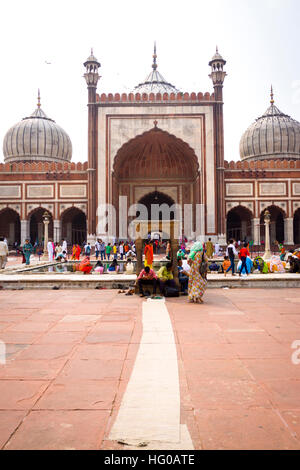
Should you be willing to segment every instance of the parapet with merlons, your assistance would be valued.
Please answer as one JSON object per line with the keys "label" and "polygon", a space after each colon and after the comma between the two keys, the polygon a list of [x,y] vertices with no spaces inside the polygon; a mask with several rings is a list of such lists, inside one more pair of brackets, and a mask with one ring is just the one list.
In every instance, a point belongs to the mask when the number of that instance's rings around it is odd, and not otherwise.
{"label": "parapet with merlons", "polygon": [[211,103],[215,102],[215,93],[211,94],[208,92],[204,93],[198,92],[200,93],[191,92],[193,93],[180,93],[148,93],[150,94],[145,93],[139,94],[141,93],[128,93],[130,94],[125,93],[121,94],[117,93],[114,94],[110,93],[107,94],[103,93],[101,95],[97,94],[96,97],[96,102],[100,104],[109,103],[117,103],[122,104],[129,103],[154,103],[166,102],[195,103]]}

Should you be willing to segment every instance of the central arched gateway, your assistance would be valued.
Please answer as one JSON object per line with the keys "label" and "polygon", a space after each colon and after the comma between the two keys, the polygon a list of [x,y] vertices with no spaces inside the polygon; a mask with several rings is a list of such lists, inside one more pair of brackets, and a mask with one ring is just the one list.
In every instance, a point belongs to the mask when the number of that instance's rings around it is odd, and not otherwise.
{"label": "central arched gateway", "polygon": [[115,208],[119,209],[119,196],[126,196],[127,209],[134,204],[143,203],[148,209],[153,204],[166,204],[170,206],[177,204],[182,207],[182,218],[184,204],[193,204],[193,218],[195,224],[195,205],[201,203],[200,186],[200,176],[198,159],[193,149],[182,140],[158,128],[154,128],[131,140],[122,146],[117,153],[114,161],[113,172],[112,202]]}

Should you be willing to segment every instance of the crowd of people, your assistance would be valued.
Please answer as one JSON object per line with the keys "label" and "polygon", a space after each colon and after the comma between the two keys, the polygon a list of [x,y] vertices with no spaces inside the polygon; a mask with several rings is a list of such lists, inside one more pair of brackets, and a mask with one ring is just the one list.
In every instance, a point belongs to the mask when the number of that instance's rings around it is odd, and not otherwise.
{"label": "crowd of people", "polygon": [[[224,273],[225,278],[231,271],[232,276],[248,276],[253,272],[267,273],[272,272],[281,272],[300,273],[300,249],[288,253],[282,243],[277,243],[278,249],[278,256],[274,255],[268,262],[258,255],[251,256],[251,242],[245,240],[241,242],[230,239],[224,252],[218,243],[214,244],[210,238],[206,243],[197,242],[190,245],[185,237],[181,238],[174,266],[174,256],[170,240],[162,242],[160,238],[152,239],[149,233],[143,253],[144,257],[144,267],[137,275],[136,286],[141,297],[149,295],[149,287],[152,286],[152,295],[156,296],[158,290],[160,295],[167,297],[187,295],[190,302],[202,303],[207,281],[207,273]],[[68,246],[66,239],[59,243],[55,243],[50,239],[47,245],[48,258],[49,262],[56,261],[62,263],[70,260],[79,262],[74,264],[74,270],[87,274],[94,272],[99,274],[120,272],[120,266],[119,261],[123,261],[121,270],[127,274],[134,274],[135,270],[134,260],[136,256],[136,245],[127,241],[120,241],[112,243],[98,239],[92,246],[90,242]],[[29,265],[32,253],[37,253],[39,257],[43,254],[42,248],[37,248],[27,239],[21,249],[24,264]],[[4,237],[0,237],[0,269],[5,269],[8,254],[8,245]],[[154,254],[160,254],[162,249],[166,250],[164,262],[156,272],[153,268]],[[175,266],[178,271],[179,289],[176,283],[174,277]],[[96,263],[91,262],[91,256],[95,257]]]}

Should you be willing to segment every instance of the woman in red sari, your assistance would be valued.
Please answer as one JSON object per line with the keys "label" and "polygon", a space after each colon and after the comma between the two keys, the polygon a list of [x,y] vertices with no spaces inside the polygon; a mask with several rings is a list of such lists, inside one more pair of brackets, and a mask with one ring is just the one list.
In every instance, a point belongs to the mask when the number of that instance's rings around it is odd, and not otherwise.
{"label": "woman in red sari", "polygon": [[153,266],[153,246],[151,242],[147,242],[146,246],[145,247],[144,253],[145,257],[145,264],[144,262],[145,267],[149,266],[151,270]]}
{"label": "woman in red sari", "polygon": [[80,244],[77,244],[76,249],[76,260],[79,260],[80,258],[81,249],[79,245]]}

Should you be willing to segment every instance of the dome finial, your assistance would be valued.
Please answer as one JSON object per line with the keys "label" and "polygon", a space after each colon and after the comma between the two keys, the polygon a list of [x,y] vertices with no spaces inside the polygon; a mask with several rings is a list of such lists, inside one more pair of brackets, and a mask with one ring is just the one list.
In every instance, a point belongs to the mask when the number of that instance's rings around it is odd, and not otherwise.
{"label": "dome finial", "polygon": [[156,50],[156,40],[154,43],[154,47],[153,62],[152,66],[153,70],[156,70],[157,69],[157,65],[156,61],[157,57]]}
{"label": "dome finial", "polygon": [[273,106],[275,102],[274,99],[273,87],[271,84],[271,101],[270,102],[272,106]]}
{"label": "dome finial", "polygon": [[37,105],[39,109],[41,107],[40,96],[40,89],[38,89],[38,102]]}

